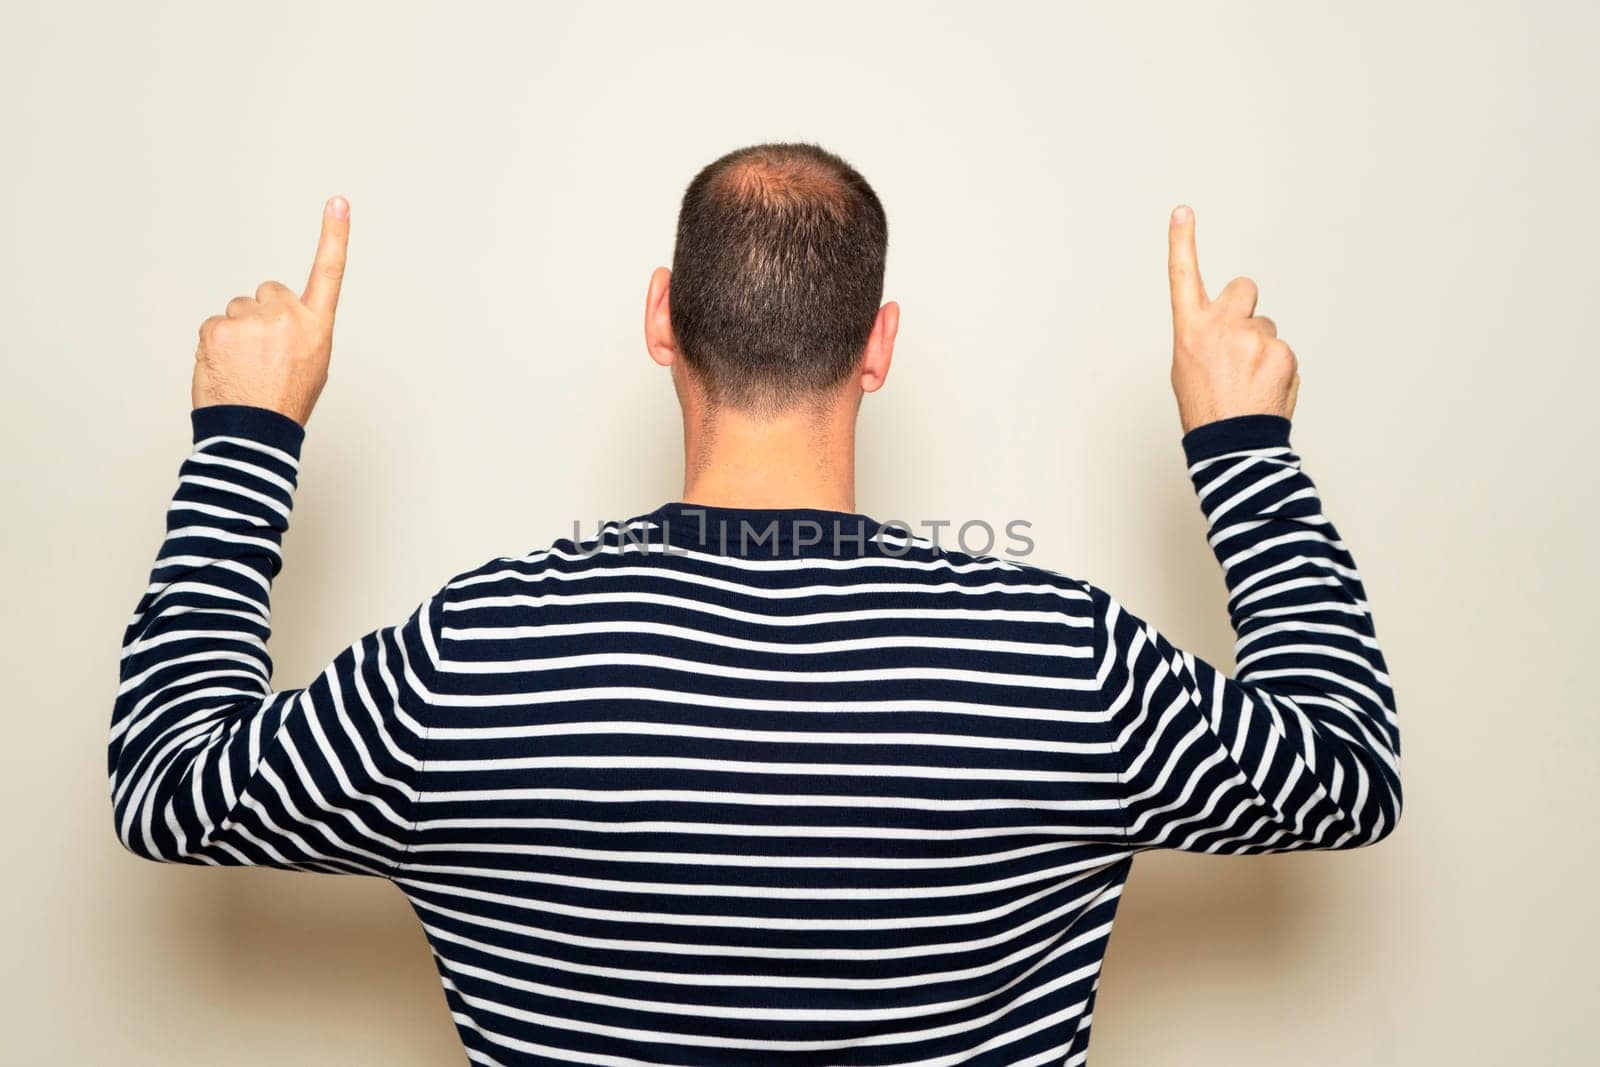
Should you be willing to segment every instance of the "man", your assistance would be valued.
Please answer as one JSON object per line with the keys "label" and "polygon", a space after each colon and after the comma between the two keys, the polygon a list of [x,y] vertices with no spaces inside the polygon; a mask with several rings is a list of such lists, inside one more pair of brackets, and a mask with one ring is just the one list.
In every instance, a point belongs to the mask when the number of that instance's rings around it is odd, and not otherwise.
{"label": "man", "polygon": [[127,630],[109,750],[116,830],[129,850],[155,860],[372,874],[394,881],[424,924],[469,1061],[487,1064],[1082,1064],[1102,957],[1133,854],[1153,847],[1236,854],[1364,846],[1387,836],[1399,818],[1398,737],[1391,688],[1357,571],[1288,443],[1297,365],[1244,278],[1208,298],[1196,265],[1193,213],[1180,206],[1169,222],[1175,384],[1186,458],[1228,585],[1238,653],[1235,678],[1178,649],[1100,588],[1040,568],[942,549],[855,511],[854,428],[860,401],[888,377],[899,310],[881,299],[888,228],[878,196],[851,166],[813,145],[776,144],[738,150],[704,168],[683,197],[672,271],[656,270],[646,296],[645,345],[671,374],[684,415],[683,498],[529,556],[499,558],[454,577],[401,622],[355,641],[305,690],[271,690],[268,605],[306,424],[326,376],[349,227],[348,204],[330,200],[311,276],[301,296],[272,281],[202,324],[194,378],[193,436],[150,585]]}

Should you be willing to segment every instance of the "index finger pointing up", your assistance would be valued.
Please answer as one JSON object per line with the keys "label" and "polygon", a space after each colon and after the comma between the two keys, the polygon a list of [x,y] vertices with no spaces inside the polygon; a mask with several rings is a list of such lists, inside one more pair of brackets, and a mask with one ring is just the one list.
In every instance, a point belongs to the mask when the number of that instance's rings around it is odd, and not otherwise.
{"label": "index finger pointing up", "polygon": [[349,228],[350,206],[343,197],[335,196],[327,201],[323,212],[321,230],[316,254],[302,299],[306,306],[318,314],[331,319],[336,309],[345,268]]}
{"label": "index finger pointing up", "polygon": [[1186,206],[1179,206],[1173,211],[1169,226],[1169,277],[1174,317],[1205,305],[1207,300],[1197,262],[1194,212]]}

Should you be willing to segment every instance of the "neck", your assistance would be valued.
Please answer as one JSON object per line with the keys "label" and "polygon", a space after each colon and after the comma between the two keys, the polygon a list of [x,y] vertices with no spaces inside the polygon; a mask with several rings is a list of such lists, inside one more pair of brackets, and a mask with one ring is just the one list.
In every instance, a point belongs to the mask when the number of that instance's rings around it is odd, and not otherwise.
{"label": "neck", "polygon": [[724,508],[808,508],[847,512],[855,512],[854,405],[837,405],[828,410],[797,409],[769,416],[754,416],[731,408],[697,414],[685,412],[685,503]]}

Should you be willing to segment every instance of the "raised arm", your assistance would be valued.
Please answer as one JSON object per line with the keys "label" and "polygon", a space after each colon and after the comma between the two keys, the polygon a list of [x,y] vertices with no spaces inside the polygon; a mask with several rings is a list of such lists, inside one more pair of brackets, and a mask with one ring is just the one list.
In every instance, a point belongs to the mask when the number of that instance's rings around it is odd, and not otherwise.
{"label": "raised arm", "polygon": [[342,651],[309,687],[273,691],[269,640],[271,583],[281,567],[280,542],[288,523],[301,437],[299,425],[268,408],[214,404],[193,411],[194,448],[180,469],[178,487],[167,514],[167,532],[146,589],[125,634],[109,744],[110,782],[117,835],[132,852],[155,860],[232,865],[261,865],[380,875],[391,872],[405,852],[425,731],[419,720],[431,689],[436,604],[425,601],[400,624],[372,632]]}
{"label": "raised arm", "polygon": [[1298,384],[1297,362],[1269,319],[1255,316],[1256,287],[1244,278],[1228,284],[1214,301],[1207,299],[1196,264],[1193,214],[1181,207],[1170,224],[1170,268],[1175,334],[1173,379],[1184,429],[1183,448],[1228,589],[1230,616],[1237,638],[1234,677],[1181,650],[1102,590],[1089,587],[1098,614],[1103,692],[1117,725],[1126,834],[1135,846],[1233,853],[1354,847],[1374,843],[1392,831],[1400,815],[1399,740],[1392,688],[1356,566],[1290,445],[1289,430]]}
{"label": "raised arm", "polygon": [[384,875],[404,856],[425,732],[420,722],[437,658],[433,638],[437,601],[425,601],[400,624],[370,633],[341,652],[309,688],[275,691],[270,687],[270,587],[281,566],[280,543],[288,523],[306,420],[325,376],[349,217],[341,200],[329,204],[316,263],[303,298],[272,282],[229,305],[228,316],[207,320],[196,360],[192,452],[182,465],[158,559],[125,634],[108,753],[116,833],[127,847],[144,858],[191,863],[264,865]]}

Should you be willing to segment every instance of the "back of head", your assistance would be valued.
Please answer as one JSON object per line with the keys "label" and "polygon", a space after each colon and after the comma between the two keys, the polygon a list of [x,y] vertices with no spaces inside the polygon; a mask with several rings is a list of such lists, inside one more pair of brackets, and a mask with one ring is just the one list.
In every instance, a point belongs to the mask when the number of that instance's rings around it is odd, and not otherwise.
{"label": "back of head", "polygon": [[712,402],[758,413],[789,409],[841,385],[850,375],[867,342],[882,297],[888,228],[880,200],[865,179],[844,160],[810,143],[776,143],[738,149],[708,165],[690,183],[681,205],[672,269],[670,311],[672,329],[685,362]]}

